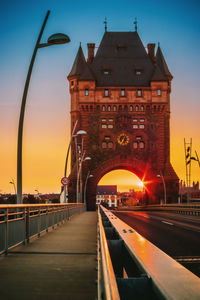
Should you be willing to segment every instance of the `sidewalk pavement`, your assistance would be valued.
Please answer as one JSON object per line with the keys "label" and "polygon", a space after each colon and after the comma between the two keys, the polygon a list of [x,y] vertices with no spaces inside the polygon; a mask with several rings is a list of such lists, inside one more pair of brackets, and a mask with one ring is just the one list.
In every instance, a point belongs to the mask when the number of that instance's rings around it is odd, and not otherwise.
{"label": "sidewalk pavement", "polygon": [[58,226],[50,232],[24,246],[24,245],[15,248],[6,256],[0,256],[0,300],[6,300],[17,299],[24,300],[24,299],[35,300],[95,300],[97,292],[96,280],[97,276],[96,266],[97,266],[96,258],[97,216],[96,212],[86,212],[72,216],[64,225]]}

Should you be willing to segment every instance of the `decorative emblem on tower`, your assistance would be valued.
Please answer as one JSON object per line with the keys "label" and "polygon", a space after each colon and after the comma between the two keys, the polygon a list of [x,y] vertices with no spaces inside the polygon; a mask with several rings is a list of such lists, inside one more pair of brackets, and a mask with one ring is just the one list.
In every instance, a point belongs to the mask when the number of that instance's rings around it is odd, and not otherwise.
{"label": "decorative emblem on tower", "polygon": [[118,136],[117,141],[121,146],[125,146],[129,143],[130,139],[128,135],[124,133],[122,133]]}

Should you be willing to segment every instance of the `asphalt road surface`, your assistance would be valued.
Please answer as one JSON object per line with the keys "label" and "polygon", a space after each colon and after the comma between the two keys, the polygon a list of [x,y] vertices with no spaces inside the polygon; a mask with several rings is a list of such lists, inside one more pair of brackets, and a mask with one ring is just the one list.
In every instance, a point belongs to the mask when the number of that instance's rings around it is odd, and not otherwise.
{"label": "asphalt road surface", "polygon": [[173,213],[163,212],[158,212],[126,211],[116,212],[113,213],[151,242],[166,253],[175,259],[195,274],[200,277],[200,218],[196,216],[191,216],[181,215]]}

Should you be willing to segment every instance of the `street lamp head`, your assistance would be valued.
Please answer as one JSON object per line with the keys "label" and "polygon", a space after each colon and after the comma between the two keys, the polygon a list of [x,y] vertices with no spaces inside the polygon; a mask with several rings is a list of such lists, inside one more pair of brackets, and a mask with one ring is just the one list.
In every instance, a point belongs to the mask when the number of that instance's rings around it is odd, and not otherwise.
{"label": "street lamp head", "polygon": [[68,43],[70,42],[70,38],[65,34],[59,33],[58,33],[51,35],[48,39],[48,43],[51,44],[63,44]]}
{"label": "street lamp head", "polygon": [[91,157],[85,157],[84,161],[85,160],[86,161],[87,160],[91,160]]}
{"label": "street lamp head", "polygon": [[90,176],[89,174],[89,178],[91,178],[95,176],[91,174]]}
{"label": "street lamp head", "polygon": [[157,174],[156,177],[161,177],[161,175],[159,174]]}
{"label": "street lamp head", "polygon": [[82,135],[87,134],[87,132],[83,130],[79,130],[76,134],[78,135]]}

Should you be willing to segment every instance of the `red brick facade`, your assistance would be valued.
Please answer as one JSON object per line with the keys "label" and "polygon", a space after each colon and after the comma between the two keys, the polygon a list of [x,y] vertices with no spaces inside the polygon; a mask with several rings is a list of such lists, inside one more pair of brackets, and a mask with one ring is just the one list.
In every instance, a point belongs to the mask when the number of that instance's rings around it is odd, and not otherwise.
{"label": "red brick facade", "polygon": [[[142,180],[146,182],[147,192],[144,202],[151,203],[158,203],[163,197],[163,185],[161,180],[156,176],[162,172],[166,183],[167,197],[167,202],[173,202],[177,200],[178,194],[178,178],[170,163],[170,97],[172,77],[168,69],[160,48],[158,48],[156,57],[151,43],[149,47],[149,54],[145,54],[137,33],[131,35],[112,33],[105,33],[103,40],[95,57],[92,49],[94,44],[89,44],[89,55],[87,63],[80,47],[71,72],[68,77],[70,85],[71,103],[71,129],[78,119],[77,130],[83,129],[88,133],[84,138],[83,148],[86,152],[86,155],[92,157],[91,161],[83,163],[83,184],[89,168],[93,177],[87,181],[87,204],[89,209],[95,209],[96,187],[100,179],[107,173],[113,170],[120,169],[128,170],[134,173]],[[75,143],[72,143],[71,170],[71,185],[69,189],[70,201],[75,201],[76,181],[76,171],[77,173],[75,150]],[[138,46],[138,52],[129,54],[128,49],[129,45]],[[116,44],[116,39],[121,39],[124,43]],[[117,53],[111,50],[109,55],[110,43]],[[138,60],[138,53],[141,54],[141,60]],[[125,48],[119,50],[119,45]],[[131,85],[130,76],[133,76]]]}

